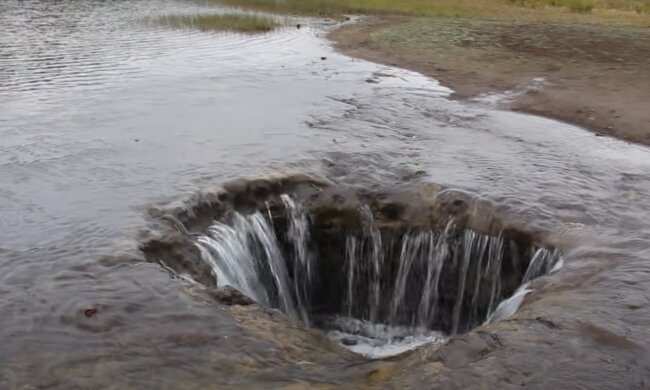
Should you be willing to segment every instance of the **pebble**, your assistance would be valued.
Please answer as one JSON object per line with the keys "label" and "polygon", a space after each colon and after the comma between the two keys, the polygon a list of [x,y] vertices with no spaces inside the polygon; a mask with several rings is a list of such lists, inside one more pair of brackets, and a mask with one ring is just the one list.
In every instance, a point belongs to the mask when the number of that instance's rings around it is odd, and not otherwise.
{"label": "pebble", "polygon": [[85,317],[89,318],[97,314],[97,308],[93,306],[90,306],[83,309],[83,313]]}
{"label": "pebble", "polygon": [[341,341],[343,345],[348,346],[352,346],[357,345],[358,341],[350,338],[343,338]]}

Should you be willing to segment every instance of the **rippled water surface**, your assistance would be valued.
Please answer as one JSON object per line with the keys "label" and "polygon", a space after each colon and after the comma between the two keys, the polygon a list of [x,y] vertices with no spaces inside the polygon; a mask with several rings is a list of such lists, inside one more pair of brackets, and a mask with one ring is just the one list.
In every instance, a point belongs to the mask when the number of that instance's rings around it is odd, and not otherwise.
{"label": "rippled water surface", "polygon": [[[177,200],[231,178],[282,172],[310,172],[355,185],[386,186],[414,180],[430,181],[474,192],[525,221],[555,232],[557,244],[568,251],[567,272],[578,267],[585,252],[596,258],[625,259],[626,276],[646,274],[650,231],[650,149],[603,137],[555,121],[449,100],[450,91],[433,80],[411,72],[355,60],[336,53],[324,38],[328,23],[309,19],[306,28],[287,27],[265,35],[220,34],[162,28],[151,21],[161,14],[210,11],[206,5],[169,0],[134,1],[4,0],[0,4],[0,341],[0,387],[27,384],[53,387],[84,386],[90,378],[97,383],[156,388],[182,383],[240,386],[308,379],[336,383],[354,358],[337,351],[317,355],[321,363],[297,365],[253,341],[258,335],[241,332],[237,318],[194,298],[189,287],[156,265],[139,262],[134,239],[149,206]],[[82,309],[97,304],[106,315],[101,322],[86,321]],[[641,323],[616,323],[618,328],[642,340]],[[619,286],[622,275],[607,279],[606,285]],[[647,300],[644,286],[634,293]],[[319,370],[326,363],[338,369]]]}

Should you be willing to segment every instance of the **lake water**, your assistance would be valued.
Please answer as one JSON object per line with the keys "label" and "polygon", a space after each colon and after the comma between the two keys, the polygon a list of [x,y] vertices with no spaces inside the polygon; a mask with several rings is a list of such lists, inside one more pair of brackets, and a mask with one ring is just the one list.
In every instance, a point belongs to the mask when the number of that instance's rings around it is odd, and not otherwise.
{"label": "lake water", "polygon": [[[601,323],[644,346],[648,314],[628,317],[626,299],[647,308],[650,246],[650,150],[547,119],[497,110],[483,103],[449,101],[450,90],[416,73],[356,60],[336,53],[324,38],[332,22],[302,19],[298,30],[293,19],[276,32],[256,36],[169,29],[155,24],[155,17],[173,13],[209,12],[215,8],[193,2],[166,0],[137,1],[3,0],[0,4],[0,349],[0,387],[40,386],[44,388],[99,387],[204,388],[267,388],[298,381],[337,384],[352,375],[360,358],[342,353],[307,332],[301,334],[301,350],[313,359],[305,363],[301,353],[274,349],[258,341],[258,334],[241,332],[240,317],[197,300],[182,280],[172,279],[162,267],[140,261],[135,233],[145,225],[146,210],[154,205],[176,201],[230,179],[290,172],[307,172],[358,186],[392,186],[414,177],[478,194],[526,223],[554,232],[554,241],[567,255],[566,267],[553,283],[582,280],[590,287],[567,293],[567,307],[576,320]],[[87,321],[82,310],[89,305],[97,305],[105,315],[100,322]]]}

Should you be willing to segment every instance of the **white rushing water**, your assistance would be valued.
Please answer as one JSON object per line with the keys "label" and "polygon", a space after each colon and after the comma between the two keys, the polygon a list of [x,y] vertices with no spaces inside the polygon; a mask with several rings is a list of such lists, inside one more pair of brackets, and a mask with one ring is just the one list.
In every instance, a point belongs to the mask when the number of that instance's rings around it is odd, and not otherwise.
{"label": "white rushing water", "polygon": [[[206,263],[211,266],[219,286],[232,286],[263,305],[280,309],[290,316],[307,324],[317,324],[326,330],[331,339],[354,351],[369,357],[381,357],[399,353],[423,344],[444,340],[446,334],[462,333],[483,322],[501,319],[513,314],[527,293],[530,280],[549,272],[560,262],[560,253],[542,248],[523,249],[503,237],[482,235],[470,230],[456,231],[452,220],[440,234],[430,230],[407,232],[386,241],[375,224],[370,209],[364,205],[359,211],[363,226],[361,235],[347,234],[344,241],[344,268],[336,277],[345,289],[339,297],[329,297],[340,310],[335,313],[315,313],[311,306],[312,296],[320,284],[337,283],[337,280],[319,280],[317,254],[312,247],[309,219],[302,206],[286,194],[281,196],[287,222],[286,231],[276,231],[270,207],[265,214],[258,211],[246,216],[236,212],[226,221],[217,221],[196,242]],[[503,279],[519,274],[519,285],[503,284]]]}
{"label": "white rushing water", "polygon": [[328,320],[325,324],[326,328],[333,329],[326,332],[328,337],[334,341],[339,343],[352,351],[360,354],[369,358],[380,358],[396,355],[426,344],[441,343],[448,339],[445,334],[424,328],[414,328],[406,326],[394,326],[346,317],[335,317]]}
{"label": "white rushing water", "polygon": [[212,267],[219,286],[232,286],[261,304],[282,309],[286,314],[306,319],[306,311],[299,298],[294,304],[294,294],[291,290],[286,261],[283,256],[272,227],[267,222],[260,212],[247,216],[236,213],[233,217],[233,226],[218,222],[211,226],[206,235],[198,237],[198,246],[201,251],[203,259]]}

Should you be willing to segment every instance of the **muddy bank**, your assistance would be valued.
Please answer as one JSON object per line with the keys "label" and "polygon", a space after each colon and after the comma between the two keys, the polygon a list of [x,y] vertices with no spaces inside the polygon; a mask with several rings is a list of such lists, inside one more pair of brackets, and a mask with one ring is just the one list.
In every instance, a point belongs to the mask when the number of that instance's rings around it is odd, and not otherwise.
{"label": "muddy bank", "polygon": [[639,143],[650,144],[650,114],[646,108],[650,99],[650,66],[647,61],[647,54],[650,50],[650,30],[641,28],[508,22],[394,17],[372,17],[357,23],[347,25],[329,34],[338,49],[349,55],[380,63],[411,69],[436,78],[455,91],[454,97],[461,99],[479,98],[486,94],[502,94],[501,107],[556,119],[581,126],[600,134],[604,134]]}

